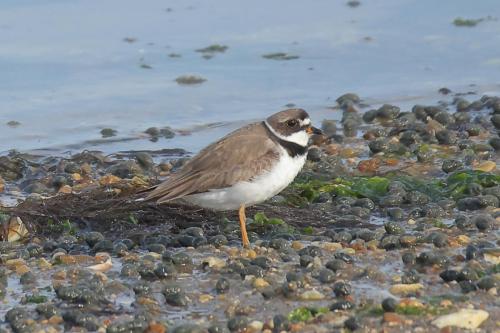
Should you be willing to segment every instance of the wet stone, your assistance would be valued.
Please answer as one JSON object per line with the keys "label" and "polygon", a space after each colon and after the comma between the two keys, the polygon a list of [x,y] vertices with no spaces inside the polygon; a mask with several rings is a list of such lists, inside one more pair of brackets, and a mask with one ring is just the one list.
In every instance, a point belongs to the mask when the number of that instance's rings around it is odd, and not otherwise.
{"label": "wet stone", "polygon": [[349,283],[343,282],[338,282],[334,284],[333,288],[334,294],[338,297],[344,297],[350,295],[352,292],[352,288]]}
{"label": "wet stone", "polygon": [[360,98],[357,94],[353,93],[347,93],[340,96],[336,99],[336,102],[340,105],[344,104],[346,102],[350,102],[355,104],[359,103],[361,99]]}
{"label": "wet stone", "polygon": [[388,297],[390,298],[385,298],[382,302],[382,307],[385,312],[395,312],[396,310],[397,305],[397,301],[393,298]]}
{"label": "wet stone", "polygon": [[84,235],[84,238],[88,245],[91,247],[95,246],[98,242],[102,241],[105,239],[103,235],[99,232],[89,232]]}
{"label": "wet stone", "polygon": [[243,276],[247,276],[264,277],[265,273],[265,271],[260,267],[256,265],[248,265],[241,271],[241,275]]}
{"label": "wet stone", "polygon": [[396,207],[392,207],[387,209],[387,215],[393,220],[399,221],[403,219],[404,219],[404,211],[402,208]]}
{"label": "wet stone", "polygon": [[439,143],[445,145],[451,145],[456,143],[458,139],[456,133],[452,131],[448,130],[442,130],[437,132],[436,132],[435,136]]}
{"label": "wet stone", "polygon": [[136,295],[147,295],[151,293],[152,291],[152,287],[150,283],[143,281],[141,281],[139,282],[133,286],[133,290]]}
{"label": "wet stone", "polygon": [[127,253],[129,249],[128,249],[127,245],[122,242],[117,242],[119,243],[114,244],[113,251],[111,252],[118,256],[123,256]]}
{"label": "wet stone", "polygon": [[367,229],[363,229],[356,232],[356,237],[363,240],[363,241],[368,242],[373,240],[377,237],[376,236],[375,232],[372,231]]}
{"label": "wet stone", "polygon": [[56,305],[49,303],[44,303],[42,304],[38,304],[36,307],[36,312],[40,315],[48,319],[49,318],[53,316],[60,315],[60,311],[56,306]]}
{"label": "wet stone", "polygon": [[30,316],[27,311],[23,308],[18,307],[20,308],[13,308],[7,311],[5,315],[5,321],[11,324],[12,325],[13,323],[21,321],[23,319],[30,318]]}
{"label": "wet stone", "polygon": [[392,250],[396,249],[400,247],[399,237],[395,235],[389,235],[391,234],[384,236],[380,241],[380,242],[379,246],[384,249],[387,250]]}
{"label": "wet stone", "polygon": [[384,228],[385,228],[387,234],[394,235],[399,235],[403,233],[404,233],[404,229],[402,226],[395,222],[388,222],[384,224]]}
{"label": "wet stone", "polygon": [[455,270],[451,269],[447,269],[440,273],[439,275],[443,281],[448,282],[455,281],[459,278],[458,277],[459,272]]}
{"label": "wet stone", "polygon": [[489,229],[493,226],[494,220],[490,215],[486,214],[479,214],[472,217],[471,221],[477,228],[478,229],[482,231],[485,231]]}
{"label": "wet stone", "polygon": [[37,283],[37,279],[35,275],[30,271],[27,272],[21,275],[20,279],[20,283],[23,285],[32,285]]}
{"label": "wet stone", "polygon": [[361,327],[361,325],[356,317],[350,317],[344,322],[344,326],[351,331],[355,331]]}
{"label": "wet stone", "polygon": [[271,266],[271,261],[269,258],[262,256],[258,256],[252,260],[252,264],[256,265],[262,268],[263,269],[269,269]]}
{"label": "wet stone", "polygon": [[216,247],[219,247],[227,244],[228,242],[226,236],[222,235],[215,235],[217,236],[213,236],[208,239],[208,242]]}
{"label": "wet stone", "polygon": [[140,275],[143,279],[152,280],[157,279],[157,276],[155,272],[156,267],[154,263],[148,260],[144,260],[139,263],[137,270]]}
{"label": "wet stone", "polygon": [[321,160],[322,151],[318,148],[313,147],[308,150],[307,159],[307,160],[315,162],[317,162]]}
{"label": "wet stone", "polygon": [[[176,253],[171,256],[171,260],[175,265],[180,266],[189,266],[193,265],[193,263],[192,259],[188,254],[183,252],[178,252],[180,253]],[[166,257],[164,254],[164,261]]]}
{"label": "wet stone", "polygon": [[478,210],[484,208],[480,198],[476,197],[468,197],[460,199],[457,202],[457,208],[462,211],[468,211]]}
{"label": "wet stone", "polygon": [[416,256],[414,253],[410,252],[405,252],[402,256],[402,260],[405,265],[414,265],[416,262]]}
{"label": "wet stone", "polygon": [[382,207],[389,207],[400,206],[403,202],[403,198],[400,196],[395,194],[391,194],[380,198],[379,205]]}
{"label": "wet stone", "polygon": [[445,126],[449,126],[449,125],[454,123],[455,119],[454,118],[451,114],[446,111],[441,111],[434,115],[433,119]]}
{"label": "wet stone", "polygon": [[457,279],[456,280],[460,282],[461,281],[475,281],[479,279],[479,275],[478,274],[474,269],[468,267],[464,267],[457,275]]}
{"label": "wet stone", "polygon": [[362,117],[363,121],[366,123],[372,123],[376,118],[378,114],[378,110],[376,109],[372,109],[374,110],[369,110],[364,113]]}
{"label": "wet stone", "polygon": [[169,305],[176,306],[181,306],[183,307],[188,305],[189,301],[188,297],[185,294],[181,287],[175,284],[169,284],[164,286],[163,293],[164,296],[166,301]]}
{"label": "wet stone", "polygon": [[146,170],[151,170],[154,166],[154,162],[152,157],[149,153],[143,152],[138,152],[136,153],[135,154],[135,158],[140,166]]}
{"label": "wet stone", "polygon": [[470,122],[471,120],[471,118],[469,114],[465,112],[458,112],[453,114],[454,119],[456,124],[466,124]]}
{"label": "wet stone", "polygon": [[289,282],[299,282],[299,286],[300,284],[302,286],[305,282],[305,278],[303,274],[294,272],[288,272],[285,277],[288,283]]}
{"label": "wet stone", "polygon": [[[220,324],[212,324],[208,329],[208,333],[227,333],[230,331],[224,325]],[[204,332],[200,327],[200,333]]]}
{"label": "wet stone", "polygon": [[298,254],[301,256],[306,255],[313,257],[320,256],[322,253],[321,249],[319,247],[311,245],[304,248],[299,251],[298,250]]}
{"label": "wet stone", "polygon": [[222,277],[217,280],[215,288],[217,292],[217,293],[222,294],[226,293],[229,291],[230,287],[229,279],[228,281],[227,279]]}
{"label": "wet stone", "polygon": [[154,270],[154,274],[159,278],[162,279],[173,278],[177,275],[177,271],[175,267],[171,264],[159,263]]}
{"label": "wet stone", "polygon": [[481,255],[481,252],[479,248],[471,244],[469,244],[466,248],[466,261],[478,259]]}
{"label": "wet stone", "polygon": [[65,321],[84,328],[90,331],[96,331],[99,327],[97,318],[92,314],[88,313],[84,313],[78,310],[70,310],[63,314],[63,318]]}
{"label": "wet stone", "polygon": [[457,170],[463,167],[463,163],[461,161],[452,159],[447,159],[449,160],[444,160],[442,166],[442,170],[447,173],[449,173]]}
{"label": "wet stone", "polygon": [[132,178],[135,176],[140,175],[142,174],[142,170],[138,163],[134,161],[126,161],[122,162],[119,162],[116,164],[110,167],[107,171],[112,174],[123,179]]}
{"label": "wet stone", "polygon": [[417,237],[413,235],[401,235],[399,238],[399,242],[402,247],[409,247],[414,246],[417,242]]}
{"label": "wet stone", "polygon": [[499,151],[500,149],[500,138],[496,137],[492,138],[491,138],[488,143],[490,144],[495,151]]}
{"label": "wet stone", "polygon": [[348,264],[350,264],[354,262],[354,260],[352,256],[346,253],[342,252],[338,252],[334,254],[334,256],[335,258],[343,261]]}
{"label": "wet stone", "polygon": [[114,246],[112,241],[110,240],[105,240],[107,239],[99,241],[92,247],[92,250],[97,253],[98,252],[107,252],[111,253],[113,250]]}
{"label": "wet stone", "polygon": [[495,114],[491,117],[491,121],[493,125],[494,125],[496,129],[500,129],[500,114]]}
{"label": "wet stone", "polygon": [[439,232],[434,232],[436,233],[432,233],[430,239],[432,243],[433,243],[435,247],[442,248],[448,246],[448,236],[443,233]]}
{"label": "wet stone", "polygon": [[235,316],[229,320],[227,324],[228,328],[231,332],[245,332],[247,329],[249,322],[248,318],[244,316]]}
{"label": "wet stone", "polygon": [[342,311],[351,310],[355,307],[354,303],[351,302],[346,300],[341,300],[330,305],[329,307],[330,311]]}
{"label": "wet stone", "polygon": [[280,250],[289,249],[290,247],[290,241],[287,240],[282,238],[273,238],[269,243],[269,247],[274,248],[272,249]]}
{"label": "wet stone", "polygon": [[477,285],[472,281],[468,280],[464,280],[459,282],[460,287],[462,291],[462,292],[466,294],[477,290]]}
{"label": "wet stone", "polygon": [[325,264],[325,267],[334,272],[340,271],[346,268],[346,263],[344,260],[338,259],[334,259],[329,261]]}
{"label": "wet stone", "polygon": [[430,200],[429,196],[424,193],[417,191],[410,191],[405,194],[404,199],[405,202],[410,204],[413,205],[422,206],[428,203]]}
{"label": "wet stone", "polygon": [[56,291],[57,296],[62,300],[72,303],[81,304],[87,304],[87,305],[99,303],[100,297],[96,294],[94,290],[84,286],[60,286]]}
{"label": "wet stone", "polygon": [[377,153],[383,152],[387,150],[388,150],[389,146],[388,140],[385,138],[378,138],[368,143],[368,146],[372,153],[376,154]]}
{"label": "wet stone", "polygon": [[29,244],[26,248],[26,249],[28,252],[30,257],[35,258],[36,258],[40,257],[43,253],[43,248],[41,245],[35,244]]}
{"label": "wet stone", "polygon": [[403,275],[401,279],[401,283],[406,284],[412,284],[417,283],[420,281],[420,277],[417,271],[413,270],[410,270]]}
{"label": "wet stone", "polygon": [[336,134],[336,121],[332,120],[325,120],[327,119],[323,120],[321,125],[321,129],[324,135],[325,135],[328,137],[332,135]]}
{"label": "wet stone", "polygon": [[124,322],[114,323],[110,324],[106,329],[106,333],[138,333],[143,332],[147,329],[148,325],[144,320],[139,319],[135,319],[133,320]]}
{"label": "wet stone", "polygon": [[286,331],[290,330],[291,325],[290,322],[286,316],[280,314],[273,316],[273,319],[274,331],[279,332]]}
{"label": "wet stone", "polygon": [[457,227],[462,230],[471,230],[475,228],[475,223],[467,216],[463,215],[459,215],[455,220],[454,222]]}
{"label": "wet stone", "polygon": [[482,278],[477,282],[478,289],[479,288],[484,290],[488,290],[494,288],[498,288],[499,284],[499,280],[496,278],[492,276],[486,276]]}
{"label": "wet stone", "polygon": [[400,108],[396,106],[387,104],[383,104],[377,111],[377,116],[382,119],[396,119],[400,112]]}
{"label": "wet stone", "polygon": [[320,270],[318,278],[319,281],[323,283],[330,283],[334,281],[336,276],[335,272],[327,268],[325,269]]}
{"label": "wet stone", "polygon": [[161,254],[165,253],[167,250],[165,246],[166,245],[155,243],[151,244],[148,244],[146,247],[148,251],[156,253]]}

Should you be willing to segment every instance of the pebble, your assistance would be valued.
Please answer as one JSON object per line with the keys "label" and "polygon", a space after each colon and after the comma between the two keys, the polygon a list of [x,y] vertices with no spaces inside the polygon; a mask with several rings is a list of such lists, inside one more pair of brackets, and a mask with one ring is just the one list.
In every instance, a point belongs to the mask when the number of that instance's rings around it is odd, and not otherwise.
{"label": "pebble", "polygon": [[393,298],[388,297],[390,298],[385,298],[382,302],[382,307],[385,312],[395,312],[396,310],[397,305],[397,301]]}
{"label": "pebble", "polygon": [[321,300],[325,298],[325,295],[318,291],[314,289],[313,290],[309,290],[302,293],[299,296],[300,299],[306,301],[314,301]]}
{"label": "pebble", "polygon": [[269,287],[270,285],[267,281],[262,278],[256,278],[253,283],[254,288],[259,289],[263,289]]}
{"label": "pebble", "polygon": [[466,329],[476,329],[489,317],[489,313],[483,310],[467,309],[462,309],[457,312],[441,316],[432,321],[432,324],[436,326],[441,329],[448,326],[461,328]]}
{"label": "pebble", "polygon": [[483,161],[473,168],[475,170],[477,170],[487,172],[491,172],[495,170],[496,168],[496,163],[492,161]]}
{"label": "pebble", "polygon": [[383,320],[385,323],[389,323],[391,325],[399,325],[403,323],[404,322],[402,317],[399,315],[393,312],[385,312],[383,315]]}
{"label": "pebble", "polygon": [[421,284],[419,283],[415,283],[413,284],[396,284],[392,286],[391,286],[389,290],[391,294],[396,295],[401,295],[403,296],[416,293],[425,287]]}
{"label": "pebble", "polygon": [[230,285],[229,281],[225,278],[224,279],[223,277],[216,281],[216,291],[220,294],[226,293],[229,291]]}

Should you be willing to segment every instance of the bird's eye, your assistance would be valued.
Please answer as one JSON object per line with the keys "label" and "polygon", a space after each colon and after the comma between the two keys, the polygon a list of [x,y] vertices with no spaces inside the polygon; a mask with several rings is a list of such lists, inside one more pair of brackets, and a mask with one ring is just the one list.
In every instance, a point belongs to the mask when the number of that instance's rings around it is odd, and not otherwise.
{"label": "bird's eye", "polygon": [[295,127],[298,123],[296,119],[290,119],[292,120],[288,120],[286,123],[288,127]]}

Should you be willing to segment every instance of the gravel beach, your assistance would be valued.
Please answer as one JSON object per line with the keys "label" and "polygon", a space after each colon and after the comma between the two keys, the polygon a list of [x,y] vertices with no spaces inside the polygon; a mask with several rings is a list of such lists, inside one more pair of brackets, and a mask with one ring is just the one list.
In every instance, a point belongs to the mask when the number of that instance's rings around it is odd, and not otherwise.
{"label": "gravel beach", "polygon": [[431,105],[414,105],[410,110],[387,104],[374,108],[353,92],[339,97],[329,110],[336,116],[322,121],[324,135],[314,137],[305,168],[285,191],[265,203],[248,209],[248,228],[252,249],[241,249],[236,212],[216,213],[178,204],[160,206],[139,200],[142,195],[138,192],[160,181],[185,163],[192,154],[181,149],[119,152],[110,155],[86,150],[69,156],[38,156],[13,151],[0,157],[0,218],[3,228],[0,250],[0,332],[351,332],[426,332],[499,331],[500,312],[498,289],[500,278],[500,175],[498,169],[500,142],[500,98],[442,89],[441,98]]}

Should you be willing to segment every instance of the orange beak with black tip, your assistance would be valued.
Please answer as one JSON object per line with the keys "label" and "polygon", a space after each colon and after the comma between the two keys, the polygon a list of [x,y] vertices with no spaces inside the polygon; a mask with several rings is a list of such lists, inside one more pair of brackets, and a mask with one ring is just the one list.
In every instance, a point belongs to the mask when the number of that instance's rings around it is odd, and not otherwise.
{"label": "orange beak with black tip", "polygon": [[319,129],[312,126],[310,126],[306,128],[306,132],[310,135],[314,134],[317,135],[322,135],[322,131]]}

